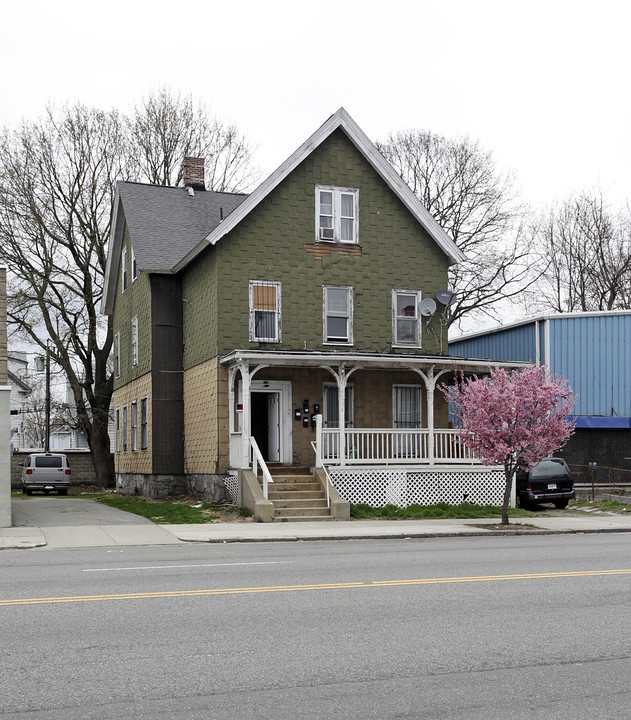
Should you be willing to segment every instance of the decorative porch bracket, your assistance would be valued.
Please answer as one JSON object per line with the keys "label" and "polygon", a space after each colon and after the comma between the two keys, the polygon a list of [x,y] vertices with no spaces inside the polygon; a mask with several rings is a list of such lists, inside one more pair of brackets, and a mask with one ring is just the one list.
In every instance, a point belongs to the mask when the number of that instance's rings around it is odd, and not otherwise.
{"label": "decorative porch bracket", "polygon": [[332,374],[336,381],[338,392],[339,445],[339,452],[340,466],[346,466],[346,456],[345,431],[346,426],[345,411],[345,405],[346,389],[349,377],[358,369],[362,369],[361,365],[354,366],[349,370],[347,370],[344,363],[340,363],[337,368],[337,372],[334,367],[325,365],[320,366]]}
{"label": "decorative porch bracket", "polygon": [[235,417],[235,382],[237,372],[240,372],[242,380],[242,425],[240,430],[241,434],[241,454],[237,466],[240,467],[248,467],[250,462],[251,411],[250,405],[251,385],[253,377],[262,369],[269,366],[266,364],[258,364],[251,372],[249,363],[243,360],[238,362],[235,366],[230,367],[228,372],[229,382],[229,419],[230,433],[238,432],[236,428]]}

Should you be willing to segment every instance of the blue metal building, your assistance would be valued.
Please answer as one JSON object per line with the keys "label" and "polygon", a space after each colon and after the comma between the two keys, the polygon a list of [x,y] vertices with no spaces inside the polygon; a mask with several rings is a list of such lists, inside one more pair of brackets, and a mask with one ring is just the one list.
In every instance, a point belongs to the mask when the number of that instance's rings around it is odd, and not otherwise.
{"label": "blue metal building", "polygon": [[544,315],[524,321],[461,337],[448,343],[451,356],[527,362],[547,365],[553,373],[564,377],[578,395],[576,426],[576,433],[561,453],[572,465],[589,467],[590,462],[597,462],[599,467],[615,468],[626,474],[631,468],[631,311],[602,312]]}

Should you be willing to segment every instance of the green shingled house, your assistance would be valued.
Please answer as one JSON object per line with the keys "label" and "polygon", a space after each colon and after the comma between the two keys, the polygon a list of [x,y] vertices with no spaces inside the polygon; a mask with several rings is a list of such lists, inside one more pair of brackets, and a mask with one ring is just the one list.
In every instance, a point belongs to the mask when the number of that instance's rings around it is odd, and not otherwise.
{"label": "green shingled house", "polygon": [[[119,182],[114,208],[103,311],[114,316],[114,406],[116,429],[115,463],[119,490],[157,496],[181,491],[215,493],[224,486],[235,500],[254,507],[259,518],[282,517],[277,496],[290,481],[289,472],[302,467],[325,492],[327,506],[362,501],[373,503],[424,501],[413,488],[442,485],[448,471],[454,479],[478,469],[448,428],[445,403],[434,386],[454,370],[438,320],[422,301],[447,288],[447,268],[462,258],[462,254],[343,108],[339,110],[249,196],[205,191],[202,159],[186,158],[184,187],[175,188]],[[483,370],[491,363],[466,366],[459,362],[462,369]],[[309,497],[286,508],[307,508]],[[252,480],[263,467],[262,486]]]}

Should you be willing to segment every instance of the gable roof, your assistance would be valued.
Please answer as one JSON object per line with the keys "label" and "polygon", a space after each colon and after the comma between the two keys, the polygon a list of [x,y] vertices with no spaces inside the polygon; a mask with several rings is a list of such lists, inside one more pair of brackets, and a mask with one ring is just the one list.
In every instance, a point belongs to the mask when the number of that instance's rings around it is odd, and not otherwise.
{"label": "gable roof", "polygon": [[311,153],[338,128],[343,130],[350,140],[448,257],[451,265],[464,259],[464,254],[440,226],[418,198],[381,154],[344,108],[340,108],[244,201],[225,222],[213,228],[199,245],[186,254],[174,268],[176,272],[183,268],[210,244],[213,245],[229,232],[251,211]]}
{"label": "gable roof", "polygon": [[[305,159],[335,131],[341,129],[354,145],[437,244],[452,264],[465,259],[462,252],[354,121],[344,108],[340,108],[249,196],[227,193],[197,192],[191,197],[186,189],[118,182],[112,217],[110,241],[101,311],[107,314],[113,312],[116,283],[120,259],[125,221],[129,227],[138,268],[144,271],[175,274],[185,267],[208,246],[215,244],[235,227]],[[219,209],[224,209],[222,222]]]}
{"label": "gable roof", "polygon": [[16,386],[15,387],[26,394],[30,394],[32,392],[32,388],[24,381],[11,371],[8,371],[8,378],[10,385]]}
{"label": "gable roof", "polygon": [[189,251],[198,246],[205,236],[246,199],[247,195],[234,193],[199,191],[190,194],[187,188],[163,186],[118,181],[114,202],[102,310],[106,313],[112,311],[125,223],[129,227],[135,259],[139,270],[157,273],[174,273],[174,267]]}

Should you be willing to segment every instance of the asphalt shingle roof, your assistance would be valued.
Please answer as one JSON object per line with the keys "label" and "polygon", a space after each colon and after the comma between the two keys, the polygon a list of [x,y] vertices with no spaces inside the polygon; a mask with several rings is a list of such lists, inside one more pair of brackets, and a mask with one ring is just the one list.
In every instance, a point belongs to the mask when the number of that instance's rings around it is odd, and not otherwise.
{"label": "asphalt shingle roof", "polygon": [[215,228],[220,224],[222,211],[224,219],[248,197],[244,194],[203,191],[197,191],[191,196],[187,189],[126,182],[120,182],[117,187],[131,237],[138,270],[153,272],[168,272]]}

